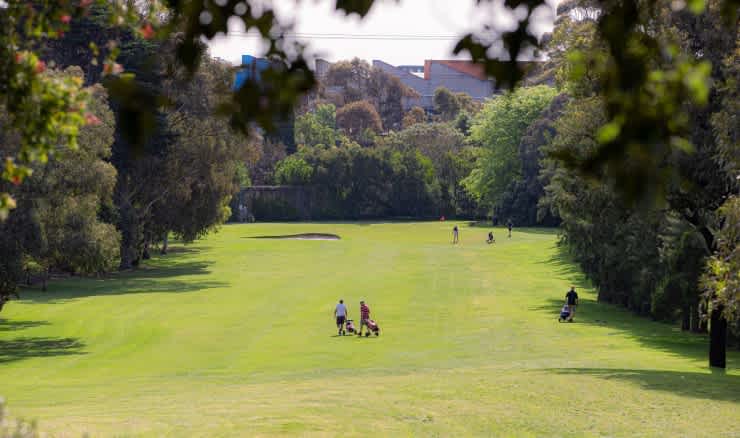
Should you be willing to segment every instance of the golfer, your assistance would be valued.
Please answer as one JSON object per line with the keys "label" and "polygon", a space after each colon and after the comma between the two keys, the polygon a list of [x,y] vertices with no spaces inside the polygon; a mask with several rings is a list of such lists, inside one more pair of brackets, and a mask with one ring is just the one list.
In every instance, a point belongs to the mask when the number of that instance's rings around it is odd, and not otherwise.
{"label": "golfer", "polygon": [[511,238],[512,234],[513,223],[510,219],[508,222],[508,237]]}
{"label": "golfer", "polygon": [[486,243],[491,244],[495,242],[494,236],[492,231],[488,233],[488,237],[486,241]]}
{"label": "golfer", "polygon": [[575,290],[575,287],[572,286],[569,292],[568,291],[565,297],[570,313],[568,321],[572,322],[578,303],[578,295]]}
{"label": "golfer", "polygon": [[459,232],[458,227],[456,224],[453,228],[453,242],[451,243],[455,244],[459,243]]}
{"label": "golfer", "polygon": [[360,327],[358,331],[358,336],[362,336],[362,331],[363,327],[366,327],[366,332],[370,335],[370,329],[368,325],[368,321],[370,318],[370,311],[369,307],[365,304],[364,300],[360,300],[360,316],[361,314],[360,323]]}
{"label": "golfer", "polygon": [[334,313],[338,330],[338,335],[345,335],[344,325],[347,315],[347,308],[342,299],[341,298],[335,308]]}

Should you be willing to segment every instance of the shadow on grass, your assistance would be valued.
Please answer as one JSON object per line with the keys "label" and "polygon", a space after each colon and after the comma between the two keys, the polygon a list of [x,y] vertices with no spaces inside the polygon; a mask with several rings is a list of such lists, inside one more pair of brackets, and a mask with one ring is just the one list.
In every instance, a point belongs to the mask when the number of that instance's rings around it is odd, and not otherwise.
{"label": "shadow on grass", "polygon": [[[627,309],[613,304],[599,303],[595,300],[595,296],[590,294],[586,295],[582,291],[592,289],[591,285],[562,247],[552,258],[542,263],[552,266],[558,279],[567,280],[581,294],[574,320],[578,324],[588,324],[614,330],[606,335],[622,335],[634,340],[648,348],[682,356],[700,362],[707,362],[708,337],[705,335],[683,332],[677,326],[652,320],[635,314]],[[542,305],[530,307],[529,311],[551,315],[553,321],[556,325],[560,310],[564,304],[567,290],[563,290],[558,298],[547,299]],[[733,354],[728,354],[728,362],[734,361]]]}
{"label": "shadow on grass", "polygon": [[48,290],[44,292],[37,288],[27,288],[21,291],[21,301],[43,303],[53,303],[90,296],[113,295],[145,293],[176,293],[197,292],[202,290],[227,286],[227,282],[212,280],[202,280],[194,277],[209,275],[209,261],[175,262],[179,255],[168,256],[174,263],[162,266],[152,265],[125,272],[114,273],[100,278],[73,278],[50,283]]}
{"label": "shadow on grass", "polygon": [[558,374],[573,375],[576,380],[578,376],[593,376],[607,380],[618,380],[631,382],[640,385],[643,389],[670,392],[682,396],[740,403],[740,376],[730,375],[719,373],[707,373],[685,372],[654,370],[630,369],[586,368],[547,369],[547,371]]}
{"label": "shadow on grass", "polygon": [[0,340],[0,364],[26,359],[38,357],[45,357],[86,354],[83,350],[85,345],[77,338],[65,338],[37,337],[29,338],[23,337],[10,340]]}
{"label": "shadow on grass", "polygon": [[10,320],[0,319],[0,332],[24,330],[30,328],[38,327],[50,324],[46,321],[38,321],[16,320]]}
{"label": "shadow on grass", "polygon": [[[591,289],[592,285],[582,272],[578,266],[567,253],[563,246],[557,245],[555,254],[550,258],[540,263],[548,266],[554,271],[557,279],[567,281],[578,290]],[[567,289],[561,292],[564,299]]]}

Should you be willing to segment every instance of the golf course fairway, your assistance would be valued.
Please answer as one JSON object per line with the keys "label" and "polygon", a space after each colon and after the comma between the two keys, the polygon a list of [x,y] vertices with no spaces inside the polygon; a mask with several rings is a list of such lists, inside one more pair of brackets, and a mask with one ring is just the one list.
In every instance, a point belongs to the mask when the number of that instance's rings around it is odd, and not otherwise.
{"label": "golf course fairway", "polygon": [[[558,246],[555,230],[515,230],[510,240],[503,229],[495,229],[496,244],[485,244],[488,229],[459,222],[461,245],[451,245],[453,221],[418,223],[338,223],[229,225],[193,245],[173,244],[171,254],[150,259],[139,270],[102,277],[53,281],[47,293],[35,288],[21,290],[21,301],[11,301],[0,314],[0,389],[12,416],[38,420],[40,431],[62,436],[259,436],[282,435],[321,436],[740,436],[740,352],[729,350],[727,373],[711,372],[707,365],[708,338],[680,332],[676,327],[643,319],[612,305],[597,304],[594,290]],[[382,331],[378,338],[337,337],[332,312],[340,297],[348,304],[351,318],[358,320],[360,298],[367,302]],[[569,286],[575,285],[582,301],[574,323],[558,323],[557,316]],[[334,233],[340,240],[250,239],[303,233]]]}

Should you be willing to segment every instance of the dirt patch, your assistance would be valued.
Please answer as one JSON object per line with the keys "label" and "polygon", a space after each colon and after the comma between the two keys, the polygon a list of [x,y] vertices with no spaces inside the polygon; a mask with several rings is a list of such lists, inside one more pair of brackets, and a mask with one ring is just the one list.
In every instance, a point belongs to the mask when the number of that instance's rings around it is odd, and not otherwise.
{"label": "dirt patch", "polygon": [[285,235],[263,236],[251,236],[248,238],[257,239],[282,239],[305,240],[340,240],[340,237],[338,235],[325,233],[304,233],[300,234]]}

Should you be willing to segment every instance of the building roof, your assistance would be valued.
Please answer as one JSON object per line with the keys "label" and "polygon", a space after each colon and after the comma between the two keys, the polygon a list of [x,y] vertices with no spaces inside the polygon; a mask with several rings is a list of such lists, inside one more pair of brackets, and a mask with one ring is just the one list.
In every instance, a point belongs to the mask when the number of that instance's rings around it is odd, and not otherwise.
{"label": "building roof", "polygon": [[438,63],[446,66],[456,71],[476,78],[480,80],[489,80],[482,65],[473,63],[469,61],[455,60],[426,60],[424,66],[424,79],[428,80],[431,76],[431,65],[434,63]]}

